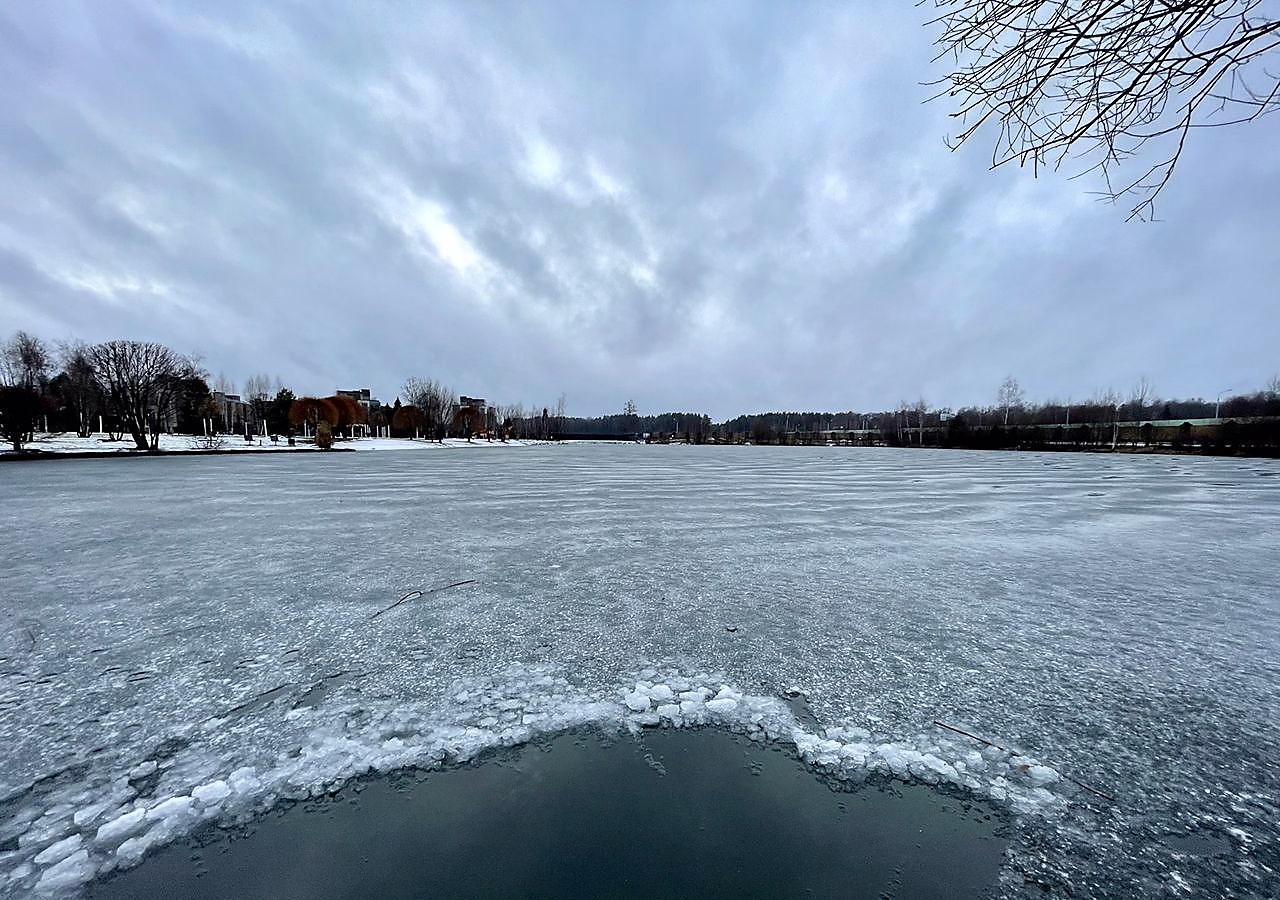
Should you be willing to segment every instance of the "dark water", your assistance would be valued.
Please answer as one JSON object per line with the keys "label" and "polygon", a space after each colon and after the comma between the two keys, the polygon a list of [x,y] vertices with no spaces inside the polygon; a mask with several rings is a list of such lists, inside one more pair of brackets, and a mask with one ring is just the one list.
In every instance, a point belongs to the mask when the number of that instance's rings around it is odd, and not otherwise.
{"label": "dark water", "polygon": [[90,891],[93,898],[252,898],[611,897],[731,897],[964,898],[993,894],[1005,844],[992,810],[921,786],[896,785],[834,790],[792,758],[717,730],[644,733],[640,738],[569,734],[544,744],[496,754],[465,768],[365,780],[348,786],[335,798],[283,808],[246,831],[206,833],[198,844],[172,846]]}

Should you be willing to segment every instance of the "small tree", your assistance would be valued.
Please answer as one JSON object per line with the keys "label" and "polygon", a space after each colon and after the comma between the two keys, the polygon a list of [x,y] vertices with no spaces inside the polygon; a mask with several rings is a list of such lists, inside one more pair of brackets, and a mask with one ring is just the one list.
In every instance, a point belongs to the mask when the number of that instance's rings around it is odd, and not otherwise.
{"label": "small tree", "polygon": [[[243,398],[247,401],[252,412],[252,417],[255,424],[265,435],[269,430],[268,420],[272,405],[272,378],[264,373],[258,373],[249,377],[245,382]],[[278,376],[273,382],[279,384]]]}
{"label": "small tree", "polygon": [[0,384],[22,387],[38,393],[43,393],[48,384],[51,355],[46,345],[37,337],[23,331],[18,331],[0,347]]}
{"label": "small tree", "polygon": [[332,422],[332,427],[344,430],[346,437],[350,438],[352,426],[366,422],[366,413],[364,407],[352,397],[341,395],[334,395],[324,399],[336,410],[336,420]]}
{"label": "small tree", "polygon": [[0,386],[0,437],[12,444],[14,452],[21,452],[25,444],[33,440],[36,425],[47,407],[43,398],[36,391],[20,386]]}
{"label": "small tree", "polygon": [[633,400],[628,399],[624,405],[623,414],[623,426],[626,432],[632,434],[638,433],[639,429],[639,420],[637,407]]}
{"label": "small tree", "polygon": [[393,414],[391,426],[398,431],[407,433],[411,436],[415,436],[426,424],[426,419],[421,410],[413,405],[406,405],[396,408]]}
{"label": "small tree", "polygon": [[326,424],[330,430],[335,426],[338,420],[338,412],[329,400],[310,397],[303,397],[291,402],[289,414],[289,422],[296,427],[309,426],[318,431],[319,424]]}
{"label": "small tree", "polygon": [[998,391],[997,400],[998,406],[1004,409],[1003,425],[1008,426],[1010,409],[1023,405],[1023,392],[1017,380],[1010,374],[1002,383]]}
{"label": "small tree", "polygon": [[922,395],[912,407],[912,411],[915,412],[918,429],[918,446],[923,446],[924,428],[924,424],[925,416],[928,410],[928,403]]}
{"label": "small tree", "polygon": [[276,393],[274,398],[271,402],[267,412],[268,430],[274,434],[289,432],[290,416],[290,409],[296,397],[290,389],[281,387]]}
{"label": "small tree", "polygon": [[333,445],[333,437],[331,428],[328,422],[321,420],[316,428],[315,441],[317,447],[322,450],[330,450]]}
{"label": "small tree", "polygon": [[63,371],[57,379],[57,393],[62,403],[76,423],[78,436],[85,438],[91,434],[92,419],[100,407],[101,394],[96,379],[88,345],[80,341],[70,341],[60,345],[59,349]]}
{"label": "small tree", "polygon": [[1137,420],[1144,418],[1147,408],[1155,402],[1154,389],[1147,378],[1143,375],[1131,390],[1129,399],[1130,413],[1130,419]]}

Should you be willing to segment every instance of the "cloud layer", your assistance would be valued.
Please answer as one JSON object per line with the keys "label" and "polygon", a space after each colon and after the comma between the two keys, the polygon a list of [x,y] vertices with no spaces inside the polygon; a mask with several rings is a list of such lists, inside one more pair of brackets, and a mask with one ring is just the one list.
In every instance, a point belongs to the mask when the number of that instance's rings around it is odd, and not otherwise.
{"label": "cloud layer", "polygon": [[1003,375],[1014,372],[1032,396],[1080,397],[1148,375],[1165,396],[1252,389],[1280,369],[1276,202],[1280,189],[1280,120],[1198,134],[1160,207],[1163,223],[1126,225],[1122,209],[1093,202],[1091,182],[1009,169],[989,173],[982,146],[947,152],[948,107],[926,102],[931,38],[921,8],[890,2],[852,5],[748,4],[241,5],[15,4],[0,12],[0,326],[95,340],[126,336],[162,340],[236,379],[264,370],[309,393],[363,385],[390,400],[407,374],[440,377],[463,392],[544,404],[563,392],[578,415],[617,411],[630,396],[646,411],[699,408],[717,417],[773,408],[879,408],[922,395],[938,406],[991,401]]}

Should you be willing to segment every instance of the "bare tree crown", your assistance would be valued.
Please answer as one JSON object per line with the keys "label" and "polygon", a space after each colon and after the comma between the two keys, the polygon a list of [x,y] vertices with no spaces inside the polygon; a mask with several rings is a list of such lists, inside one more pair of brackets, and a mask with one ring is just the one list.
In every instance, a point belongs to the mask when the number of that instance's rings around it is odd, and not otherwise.
{"label": "bare tree crown", "polygon": [[[1151,219],[1156,197],[1169,181],[1192,129],[1247,122],[1280,108],[1280,21],[1274,0],[933,0],[939,13],[931,24],[941,26],[939,59],[951,59],[955,68],[937,83],[947,85],[942,93],[955,98],[961,130],[948,144],[954,148],[966,143],[989,121],[999,129],[991,162],[994,168],[1010,162],[1057,168],[1073,153],[1085,157],[1085,172],[1100,171],[1106,186],[1103,198],[1133,202],[1130,218]],[[1151,142],[1156,161],[1121,180],[1115,166],[1139,153]]]}
{"label": "bare tree crown", "polygon": [[147,436],[150,424],[151,450],[158,447],[157,428],[173,414],[181,392],[181,380],[200,374],[192,361],[166,346],[151,342],[117,340],[95,345],[88,349],[88,357],[96,379],[108,406],[133,436],[140,449],[148,449]]}

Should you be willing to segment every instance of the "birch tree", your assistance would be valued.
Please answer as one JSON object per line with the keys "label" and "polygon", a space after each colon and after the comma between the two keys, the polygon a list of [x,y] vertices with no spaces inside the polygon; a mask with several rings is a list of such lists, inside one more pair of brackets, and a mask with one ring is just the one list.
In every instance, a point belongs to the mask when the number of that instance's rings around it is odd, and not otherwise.
{"label": "birch tree", "polygon": [[1010,410],[1022,405],[1024,397],[1023,392],[1017,380],[1011,374],[1003,381],[998,390],[997,399],[997,404],[1004,412],[1003,424],[1008,427]]}

